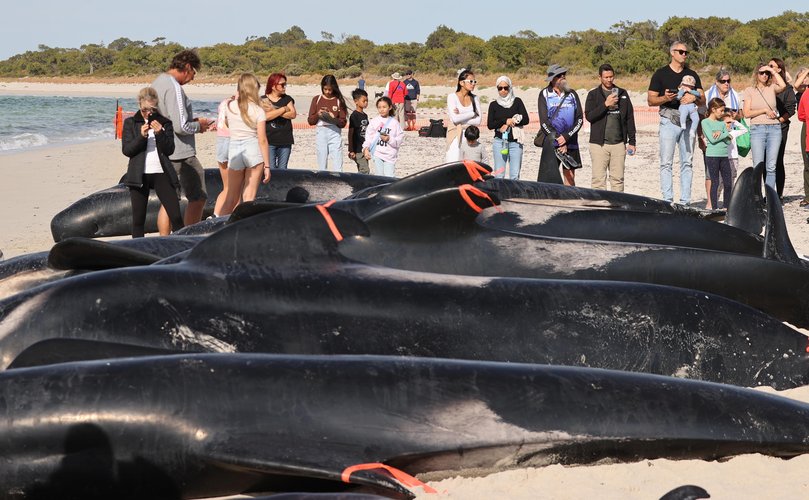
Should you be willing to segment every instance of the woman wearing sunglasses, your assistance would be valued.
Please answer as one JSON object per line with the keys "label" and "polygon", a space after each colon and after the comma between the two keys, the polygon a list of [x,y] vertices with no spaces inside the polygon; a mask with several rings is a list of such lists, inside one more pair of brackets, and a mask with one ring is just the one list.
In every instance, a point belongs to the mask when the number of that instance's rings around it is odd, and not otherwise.
{"label": "woman wearing sunglasses", "polygon": [[529,123],[529,116],[522,100],[514,95],[512,81],[504,75],[496,79],[497,99],[489,104],[487,119],[487,126],[490,130],[494,130],[494,137],[492,149],[494,170],[497,177],[504,177],[506,164],[509,164],[508,179],[519,180],[523,150],[524,136],[522,127]]}
{"label": "woman wearing sunglasses", "polygon": [[132,209],[132,238],[143,237],[149,193],[153,189],[168,214],[173,232],[183,228],[183,223],[177,191],[179,184],[177,174],[169,158],[175,148],[172,122],[158,112],[158,94],[154,88],[147,87],[140,90],[137,96],[139,111],[124,121],[122,135],[122,153],[129,158],[128,169],[124,183],[130,190]]}
{"label": "woman wearing sunglasses", "polygon": [[266,119],[265,126],[269,147],[270,168],[286,169],[294,142],[292,121],[297,115],[294,99],[286,94],[287,80],[283,73],[273,73],[268,78],[264,96],[261,97],[261,104],[265,111]]}
{"label": "woman wearing sunglasses", "polygon": [[753,85],[745,89],[743,93],[743,105],[744,115],[750,124],[751,144],[751,151],[754,165],[765,162],[766,174],[765,183],[776,190],[776,164],[782,136],[776,96],[785,90],[786,84],[780,74],[765,62],[758,65],[753,77]]}
{"label": "woman wearing sunglasses", "polygon": [[473,92],[477,83],[474,73],[469,69],[464,68],[459,72],[456,91],[448,95],[447,100],[448,126],[446,139],[448,144],[445,159],[446,163],[460,160],[460,147],[463,140],[464,129],[471,125],[479,126],[481,122],[480,102],[478,97]]}

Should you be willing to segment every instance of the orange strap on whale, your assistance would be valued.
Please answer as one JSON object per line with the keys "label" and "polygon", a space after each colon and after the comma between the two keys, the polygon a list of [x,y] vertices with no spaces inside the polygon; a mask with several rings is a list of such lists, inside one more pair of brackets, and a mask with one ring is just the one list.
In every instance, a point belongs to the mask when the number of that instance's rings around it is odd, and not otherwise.
{"label": "orange strap on whale", "polygon": [[483,181],[483,175],[481,174],[486,175],[490,173],[489,171],[476,162],[472,160],[463,160],[463,163],[469,175],[472,182]]}
{"label": "orange strap on whale", "polygon": [[500,212],[502,212],[502,210],[491,198],[487,193],[469,184],[459,186],[459,192],[463,200],[477,213],[481,213],[485,207],[481,207],[474,202],[470,196],[470,193],[487,200]]}
{"label": "orange strap on whale", "polygon": [[324,219],[335,238],[339,242],[343,240],[343,237],[333,220],[327,209],[334,204],[336,200],[333,199],[328,202],[320,205],[316,205],[316,208],[320,213]]}
{"label": "orange strap on whale", "polygon": [[366,470],[372,470],[381,469],[386,471],[398,481],[409,488],[420,487],[427,493],[437,493],[437,491],[433,488],[401,470],[397,469],[382,463],[366,463],[350,466],[344,470],[341,477],[343,482],[350,483],[350,477],[354,472]]}

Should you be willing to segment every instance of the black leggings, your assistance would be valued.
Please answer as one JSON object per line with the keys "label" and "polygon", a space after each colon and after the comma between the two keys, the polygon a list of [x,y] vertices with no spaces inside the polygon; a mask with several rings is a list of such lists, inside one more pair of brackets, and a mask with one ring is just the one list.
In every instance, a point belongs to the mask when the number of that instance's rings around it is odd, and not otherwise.
{"label": "black leggings", "polygon": [[716,210],[718,207],[718,189],[721,175],[721,182],[723,182],[723,205],[726,210],[728,208],[732,189],[731,172],[729,159],[726,157],[705,157],[706,163],[711,182],[710,195],[711,206]]}
{"label": "black leggings", "polygon": [[130,192],[132,208],[132,238],[143,237],[149,193],[150,189],[154,189],[161,203],[165,208],[171,222],[172,230],[177,231],[184,226],[176,190],[171,184],[168,177],[165,173],[158,174],[143,174],[143,184],[140,188],[130,187]]}

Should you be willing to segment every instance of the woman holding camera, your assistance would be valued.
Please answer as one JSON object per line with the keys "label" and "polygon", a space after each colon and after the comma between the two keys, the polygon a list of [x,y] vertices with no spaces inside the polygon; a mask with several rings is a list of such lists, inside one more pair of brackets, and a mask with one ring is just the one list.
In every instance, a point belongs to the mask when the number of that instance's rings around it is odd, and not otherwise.
{"label": "woman holding camera", "polygon": [[744,106],[743,104],[744,115],[750,124],[751,148],[754,166],[765,161],[766,172],[765,183],[776,190],[776,162],[781,140],[781,127],[778,118],[776,95],[784,91],[786,84],[781,75],[765,62],[757,66],[754,76],[753,85],[745,89],[743,93]]}
{"label": "woman holding camera", "polygon": [[158,95],[154,88],[147,87],[140,90],[137,98],[140,111],[124,121],[122,133],[122,153],[129,158],[128,170],[123,184],[129,187],[132,207],[132,238],[143,237],[149,193],[152,188],[155,192],[170,218],[172,230],[176,231],[184,226],[177,193],[179,183],[176,172],[169,158],[174,151],[174,135],[172,121],[158,113]]}

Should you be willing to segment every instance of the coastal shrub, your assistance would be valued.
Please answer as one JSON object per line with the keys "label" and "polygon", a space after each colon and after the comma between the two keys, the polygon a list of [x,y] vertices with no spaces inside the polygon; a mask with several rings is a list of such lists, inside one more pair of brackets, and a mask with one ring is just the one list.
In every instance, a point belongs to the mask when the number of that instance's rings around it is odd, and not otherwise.
{"label": "coastal shrub", "polygon": [[362,68],[356,65],[346,68],[342,68],[335,71],[334,74],[336,78],[341,79],[355,78],[359,77],[362,73]]}
{"label": "coastal shrub", "polygon": [[288,76],[302,76],[305,72],[303,67],[294,63],[292,63],[287,65],[284,69],[284,73]]}

